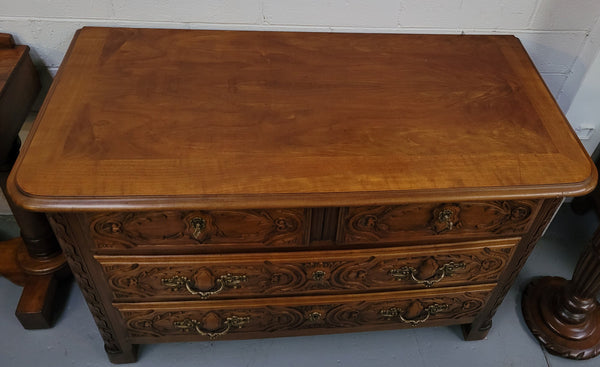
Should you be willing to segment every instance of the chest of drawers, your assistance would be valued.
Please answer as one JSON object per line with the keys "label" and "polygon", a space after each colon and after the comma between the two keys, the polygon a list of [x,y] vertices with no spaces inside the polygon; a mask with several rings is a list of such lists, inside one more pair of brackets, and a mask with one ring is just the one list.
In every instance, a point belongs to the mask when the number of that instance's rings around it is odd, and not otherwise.
{"label": "chest of drawers", "polygon": [[77,33],[8,184],[11,195],[20,205],[47,214],[104,339],[111,362],[133,362],[138,343],[286,336],[461,324],[468,341],[485,337],[498,306],[564,197],[584,194],[595,186],[597,173],[517,39],[507,36],[450,36],[204,31],[98,28],[84,28]]}

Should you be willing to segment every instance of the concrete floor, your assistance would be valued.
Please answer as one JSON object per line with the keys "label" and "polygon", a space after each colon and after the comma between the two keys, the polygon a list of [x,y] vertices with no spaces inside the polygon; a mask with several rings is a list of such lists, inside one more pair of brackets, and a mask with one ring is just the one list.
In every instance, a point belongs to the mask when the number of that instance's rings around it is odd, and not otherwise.
{"label": "concrete floor", "polygon": [[[520,310],[520,297],[523,289],[532,277],[543,275],[555,275],[569,278],[579,255],[599,223],[593,212],[581,217],[573,214],[568,206],[564,206],[534,251],[494,318],[494,324],[486,340],[467,343],[462,339],[459,326],[331,335],[257,340],[162,344],[142,346],[136,366],[278,366],[318,367],[323,366],[408,366],[412,367],[495,366],[559,367],[564,366],[600,366],[600,357],[586,361],[573,361],[553,356],[544,351],[526,328]],[[30,331],[23,330],[13,314],[22,289],[0,277],[0,367],[23,366],[110,366],[104,353],[102,341],[78,288],[73,285],[65,308],[54,329]],[[16,235],[18,231],[11,217],[0,216],[0,239]]]}

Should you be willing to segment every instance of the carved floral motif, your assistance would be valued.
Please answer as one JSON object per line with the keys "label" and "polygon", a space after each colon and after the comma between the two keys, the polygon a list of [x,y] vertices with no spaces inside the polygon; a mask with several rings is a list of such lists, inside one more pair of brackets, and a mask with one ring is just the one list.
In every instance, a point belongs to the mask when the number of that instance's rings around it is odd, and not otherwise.
{"label": "carved floral motif", "polygon": [[414,204],[390,206],[362,207],[353,207],[347,208],[343,221],[344,225],[341,229],[341,240],[346,243],[395,242],[403,242],[413,240],[436,239],[449,236],[492,237],[523,234],[527,232],[539,205],[539,201],[529,200],[472,202],[437,204]]}
{"label": "carved floral motif", "polygon": [[[395,309],[410,310],[403,313],[405,317],[413,317],[410,313],[415,313],[417,318],[428,309],[430,314],[426,321],[419,323],[425,326],[432,322],[466,320],[473,317],[483,305],[488,293],[479,291],[452,295],[426,296],[420,299],[402,299],[378,301],[329,302],[321,304],[251,307],[240,306],[233,309],[221,310],[212,308],[193,310],[149,310],[121,311],[132,337],[156,338],[168,336],[188,336],[190,340],[207,338],[198,334],[193,328],[180,327],[185,320],[195,320],[201,329],[219,330],[227,319],[236,317],[251,320],[241,328],[230,329],[229,333],[262,333],[275,334],[285,331],[299,331],[307,329],[326,329],[353,328],[357,329],[374,325],[392,325],[396,328],[411,327],[411,323],[404,322],[399,318],[389,317],[385,310]],[[211,326],[208,321],[200,321],[210,319],[214,319]]]}
{"label": "carved floral motif", "polygon": [[[368,255],[334,261],[299,261],[281,260],[259,261],[255,263],[231,264],[226,260],[219,264],[201,263],[180,263],[176,266],[157,263],[117,263],[101,264],[107,274],[109,284],[117,299],[198,299],[185,287],[165,287],[166,281],[175,277],[188,279],[191,288],[207,292],[215,286],[224,275],[243,277],[244,281],[233,287],[223,287],[219,292],[206,298],[258,297],[265,295],[296,295],[316,293],[346,292],[361,290],[421,289],[425,287],[464,284],[472,282],[491,282],[496,280],[510,258],[513,246],[507,245],[502,247],[492,247],[478,248],[460,253],[438,254],[434,256],[423,255],[415,256],[399,256],[395,253],[388,255]],[[409,277],[399,278],[396,273],[406,267],[410,267],[415,278],[429,280],[428,282],[418,282]]]}
{"label": "carved floral motif", "polygon": [[49,221],[62,247],[72,272],[75,277],[84,296],[105,344],[105,348],[108,353],[121,353],[122,351],[109,321],[104,305],[100,299],[93,280],[90,276],[86,265],[75,242],[75,237],[71,231],[67,220],[63,214],[56,213],[48,215]]}
{"label": "carved floral motif", "polygon": [[523,239],[516,250],[516,254],[508,265],[508,270],[500,281],[498,286],[494,289],[491,300],[481,312],[475,321],[465,329],[466,340],[475,340],[483,338],[492,325],[492,319],[518,274],[524,265],[529,255],[551,221],[562,202],[561,198],[545,199],[537,215],[535,226]]}
{"label": "carved floral motif", "polygon": [[90,216],[90,225],[92,236],[97,247],[103,249],[121,249],[166,246],[195,245],[229,243],[259,243],[268,246],[297,246],[305,244],[306,214],[305,209],[273,209],[270,210],[179,211],[149,212],[120,212],[95,214]]}

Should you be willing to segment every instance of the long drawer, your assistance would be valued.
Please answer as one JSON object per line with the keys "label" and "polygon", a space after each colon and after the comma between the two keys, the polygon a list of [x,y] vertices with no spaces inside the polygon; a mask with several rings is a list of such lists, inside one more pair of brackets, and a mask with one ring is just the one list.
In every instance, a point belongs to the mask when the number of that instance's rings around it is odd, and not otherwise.
{"label": "long drawer", "polygon": [[436,326],[471,322],[482,307],[494,285],[490,284],[422,291],[388,292],[359,295],[296,297],[227,301],[139,303],[118,303],[113,305],[120,311],[132,342],[136,343],[268,337],[402,328],[420,326]]}
{"label": "long drawer", "polygon": [[439,203],[396,205],[391,206],[349,207],[342,210],[340,216],[340,224],[338,234],[338,242],[344,244],[369,244],[423,242],[428,242],[442,240],[461,239],[494,238],[520,235],[527,232],[539,208],[540,201],[532,200],[514,200],[510,201],[477,201],[457,203]]}
{"label": "long drawer", "polygon": [[105,273],[115,301],[147,301],[232,298],[347,293],[351,292],[414,289],[456,285],[495,282],[511,257],[518,238],[503,239],[415,247],[411,246],[375,249],[248,254],[151,256],[95,256]]}

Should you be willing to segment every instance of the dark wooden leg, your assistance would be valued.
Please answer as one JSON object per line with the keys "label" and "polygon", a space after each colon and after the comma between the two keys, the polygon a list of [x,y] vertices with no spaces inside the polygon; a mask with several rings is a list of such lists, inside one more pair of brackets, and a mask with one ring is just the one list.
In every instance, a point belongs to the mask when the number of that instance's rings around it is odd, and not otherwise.
{"label": "dark wooden leg", "polygon": [[530,283],[523,294],[522,303],[522,309],[525,320],[531,331],[550,353],[573,359],[588,359],[600,355],[600,305],[596,298],[600,289],[600,229],[594,236],[592,242],[580,258],[574,272],[572,280],[568,281],[558,277],[545,277],[536,279]]}
{"label": "dark wooden leg", "polygon": [[[22,238],[17,238],[0,243],[0,273],[12,282],[24,287],[20,300],[15,313],[19,320],[26,329],[50,328],[62,307],[62,302],[66,297],[66,292],[69,287],[65,284],[70,275],[68,270],[64,265],[57,271],[52,271],[55,265],[60,265],[60,259],[53,259],[42,262],[37,262],[28,257]],[[19,260],[25,256],[28,260],[27,264],[32,272],[36,270],[31,266],[44,264],[43,268],[38,266],[39,274],[27,274]]]}
{"label": "dark wooden leg", "polygon": [[53,309],[54,295],[56,294],[58,279],[52,274],[47,275],[31,277],[25,285],[15,313],[17,317],[25,329],[31,329],[50,328],[53,323]]}
{"label": "dark wooden leg", "polygon": [[522,268],[535,245],[544,232],[556,212],[560,206],[562,200],[558,199],[546,199],[541,207],[538,216],[529,233],[521,239],[518,245],[514,255],[498,282],[498,286],[494,289],[491,298],[496,300],[495,302],[486,304],[480,315],[470,324],[463,325],[463,333],[465,340],[471,341],[476,340],[480,340],[486,337],[492,325],[492,319],[495,313],[514,281],[519,272]]}
{"label": "dark wooden leg", "polygon": [[[28,212],[14,205],[8,196],[7,198],[10,206],[17,223],[21,229],[21,238],[0,243],[0,256],[3,260],[0,264],[0,273],[15,283],[24,287],[16,312],[17,317],[25,329],[39,329],[51,327],[61,310],[58,306],[62,303],[62,299],[56,299],[59,284],[67,281],[70,275],[67,264],[56,239],[44,214]],[[5,193],[6,178],[9,172],[5,169],[0,174],[0,186]],[[14,144],[18,153],[19,143],[17,139]]]}
{"label": "dark wooden leg", "polygon": [[[24,287],[15,314],[25,329],[42,329],[51,327],[62,309],[63,302],[66,297],[66,291],[69,287],[67,283],[70,278],[70,272],[62,255],[49,259],[39,260],[29,257],[22,239],[18,238],[0,243],[0,274],[16,284]],[[23,263],[18,262],[20,257],[28,259]],[[35,274],[36,268],[41,272]]]}
{"label": "dark wooden leg", "polygon": [[135,363],[137,360],[138,348],[138,344],[126,344],[128,345],[123,344],[120,350],[116,351],[111,350],[105,343],[105,350],[110,362],[116,364]]}

